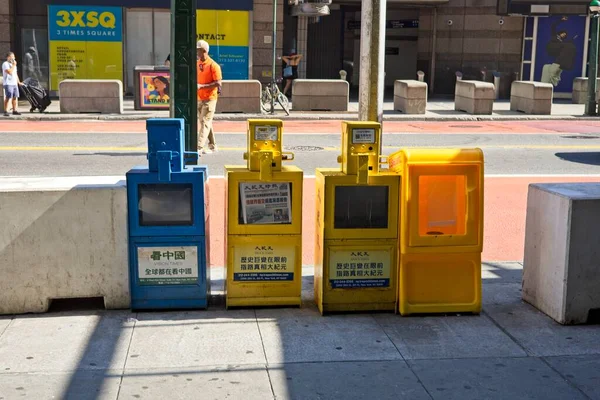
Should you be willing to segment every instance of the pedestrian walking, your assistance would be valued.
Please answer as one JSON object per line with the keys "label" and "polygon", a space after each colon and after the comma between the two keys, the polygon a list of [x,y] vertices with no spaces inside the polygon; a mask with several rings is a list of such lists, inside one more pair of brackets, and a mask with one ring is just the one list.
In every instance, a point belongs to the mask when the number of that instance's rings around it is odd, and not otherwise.
{"label": "pedestrian walking", "polygon": [[[198,123],[199,127],[198,142],[198,151],[202,154],[211,153],[217,151],[217,147],[213,129],[213,119],[219,94],[221,87],[222,75],[220,66],[208,55],[209,51],[209,44],[203,40],[197,41],[197,52],[198,56],[197,67],[197,87],[198,109]],[[206,147],[208,140],[208,148]]]}
{"label": "pedestrian walking", "polygon": [[22,84],[18,77],[17,66],[17,62],[13,52],[9,52],[6,57],[6,61],[2,64],[4,96],[4,116],[10,116],[8,109],[8,104],[12,99],[12,115],[20,115],[17,109],[19,94],[19,88]]}
{"label": "pedestrian walking", "polygon": [[295,50],[291,50],[288,56],[283,56],[282,59],[285,63],[282,73],[286,83],[283,92],[283,94],[287,96],[288,91],[291,90],[292,84],[295,79],[298,79],[298,67],[300,62],[302,58],[302,55],[296,54]]}

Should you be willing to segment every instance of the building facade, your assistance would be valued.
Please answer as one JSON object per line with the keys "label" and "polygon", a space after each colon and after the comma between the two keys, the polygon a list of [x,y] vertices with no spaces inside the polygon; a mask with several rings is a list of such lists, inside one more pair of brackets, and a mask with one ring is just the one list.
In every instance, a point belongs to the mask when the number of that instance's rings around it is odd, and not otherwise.
{"label": "building facade", "polygon": [[[387,0],[385,83],[390,89],[396,79],[415,79],[421,70],[432,94],[453,95],[457,73],[463,78],[493,81],[495,76],[501,76],[500,97],[507,97],[513,79],[562,81],[555,85],[558,92],[569,92],[568,79],[586,74],[589,27],[586,3],[579,0],[552,0],[558,4],[540,5],[533,0]],[[134,89],[134,67],[144,65],[163,65],[170,51],[170,0],[0,0],[0,46],[3,53],[12,48],[21,62],[20,69],[23,75],[37,78],[54,93],[59,81],[66,78],[96,79],[100,78],[121,79],[129,95]],[[345,70],[352,89],[357,90],[360,71],[359,61],[361,0],[333,0],[326,15],[321,17],[297,16],[300,0],[277,0],[277,76],[281,75],[281,56],[292,51],[304,55],[298,71],[300,78],[339,79],[341,70]],[[273,35],[273,0],[198,0],[197,36],[207,40],[212,46],[211,55],[220,61],[226,79],[256,79],[266,82],[271,79]],[[556,32],[566,32],[564,39],[556,39]],[[558,70],[558,59],[562,65]]]}

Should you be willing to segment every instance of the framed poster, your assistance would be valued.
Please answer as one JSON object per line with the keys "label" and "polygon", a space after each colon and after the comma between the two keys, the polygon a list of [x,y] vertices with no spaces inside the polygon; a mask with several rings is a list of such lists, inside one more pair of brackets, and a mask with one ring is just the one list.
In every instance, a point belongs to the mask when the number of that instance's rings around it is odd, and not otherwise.
{"label": "framed poster", "polygon": [[150,108],[154,109],[159,108],[169,109],[170,101],[170,72],[139,72],[140,107],[143,108]]}

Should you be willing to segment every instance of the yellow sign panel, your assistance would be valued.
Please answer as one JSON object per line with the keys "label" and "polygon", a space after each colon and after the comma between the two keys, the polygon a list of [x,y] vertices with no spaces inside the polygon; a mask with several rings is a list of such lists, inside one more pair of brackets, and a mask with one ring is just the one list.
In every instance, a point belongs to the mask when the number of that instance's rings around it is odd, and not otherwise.
{"label": "yellow sign panel", "polygon": [[329,279],[332,288],[348,289],[359,288],[386,288],[390,286],[390,276],[392,257],[389,250],[377,250],[371,251],[366,249],[362,251],[354,250],[331,250],[329,257]]}
{"label": "yellow sign panel", "polygon": [[245,245],[241,246],[236,246],[234,250],[233,277],[233,281],[254,282],[293,281],[294,277],[295,257],[296,255],[295,246],[261,245]]}
{"label": "yellow sign panel", "polygon": [[122,80],[123,76],[122,69],[122,42],[100,42],[50,41],[50,53],[51,77],[50,86],[52,90],[57,90],[61,81],[67,79],[109,79]]}
{"label": "yellow sign panel", "polygon": [[197,10],[197,36],[198,40],[205,40],[209,45],[230,46],[249,46],[249,13],[246,11],[206,10]]}

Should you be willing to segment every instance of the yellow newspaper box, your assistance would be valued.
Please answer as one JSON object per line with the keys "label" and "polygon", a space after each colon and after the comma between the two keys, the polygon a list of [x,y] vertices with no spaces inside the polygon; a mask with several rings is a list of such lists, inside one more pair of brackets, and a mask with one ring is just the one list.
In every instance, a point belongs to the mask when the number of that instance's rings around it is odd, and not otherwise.
{"label": "yellow newspaper box", "polygon": [[364,122],[342,122],[342,154],[338,159],[342,169],[316,169],[316,234],[315,257],[315,299],[321,313],[347,311],[396,310],[397,289],[398,221],[400,178],[397,174],[380,169],[381,124]]}
{"label": "yellow newspaper box", "polygon": [[390,169],[402,175],[403,183],[400,212],[403,217],[400,224],[399,308],[400,314],[425,313],[465,312],[479,313],[481,309],[481,255],[483,244],[483,190],[484,168],[483,152],[479,149],[412,149],[399,151],[389,156]]}
{"label": "yellow newspaper box", "polygon": [[227,307],[250,306],[297,306],[301,305],[302,253],[302,194],[303,172],[294,166],[282,166],[282,161],[293,160],[293,154],[282,152],[283,123],[279,120],[248,120],[248,147],[244,157],[247,161],[247,166],[226,166],[226,273],[225,294]]}

